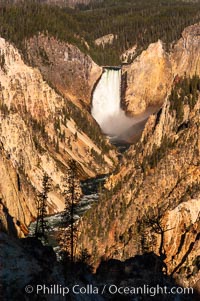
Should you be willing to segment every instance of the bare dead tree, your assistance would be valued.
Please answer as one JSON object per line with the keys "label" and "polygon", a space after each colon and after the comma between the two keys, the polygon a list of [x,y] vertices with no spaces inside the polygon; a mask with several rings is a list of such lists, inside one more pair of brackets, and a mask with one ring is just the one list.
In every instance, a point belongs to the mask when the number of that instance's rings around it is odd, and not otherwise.
{"label": "bare dead tree", "polygon": [[173,229],[174,228],[169,228],[163,225],[163,218],[165,210],[166,209],[159,207],[158,205],[156,206],[152,208],[152,206],[147,212],[146,210],[145,216],[143,220],[145,226],[150,227],[151,231],[156,234],[160,235],[161,239],[159,249],[159,253],[162,259],[164,259],[166,256],[164,248],[164,234],[169,231]]}

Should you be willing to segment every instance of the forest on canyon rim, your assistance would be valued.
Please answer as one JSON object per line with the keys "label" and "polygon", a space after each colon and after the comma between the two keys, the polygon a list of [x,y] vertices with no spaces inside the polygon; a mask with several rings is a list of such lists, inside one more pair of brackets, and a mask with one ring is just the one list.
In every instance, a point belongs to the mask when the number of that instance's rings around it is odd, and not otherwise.
{"label": "forest on canyon rim", "polygon": [[[153,0],[149,1],[145,0],[119,0],[117,1],[109,0],[103,1],[95,1],[90,5],[77,6],[77,9],[64,8],[46,5],[45,3],[41,6],[40,1],[13,1],[17,5],[3,5],[8,1],[1,1],[0,14],[0,32],[3,37],[14,43],[17,47],[23,51],[26,58],[25,41],[39,32],[45,32],[53,36],[62,41],[68,42],[78,46],[81,51],[90,55],[97,64],[102,65],[116,65],[120,64],[120,55],[126,50],[137,44],[136,56],[151,43],[160,39],[166,44],[166,49],[170,48],[172,42],[176,41],[180,36],[184,28],[199,21],[200,17],[199,11],[200,7],[199,1],[195,1]],[[105,45],[101,47],[96,46],[94,42],[96,39],[110,33],[114,34],[115,38],[112,45]]]}

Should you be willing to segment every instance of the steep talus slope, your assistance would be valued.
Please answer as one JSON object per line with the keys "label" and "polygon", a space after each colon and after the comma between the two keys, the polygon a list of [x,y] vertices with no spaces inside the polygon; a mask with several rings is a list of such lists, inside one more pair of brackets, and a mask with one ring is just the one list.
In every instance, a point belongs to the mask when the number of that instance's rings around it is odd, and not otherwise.
{"label": "steep talus slope", "polygon": [[191,77],[196,74],[196,75],[200,75],[200,62],[199,58],[200,40],[200,23],[188,27],[183,31],[181,39],[173,46],[169,53],[166,52],[164,44],[160,41],[156,43],[150,44],[148,48],[142,52],[142,54],[135,59],[132,64],[123,66],[123,71],[124,85],[126,89],[123,93],[124,95],[122,103],[126,111],[131,115],[139,114],[145,111],[148,106],[161,106],[166,96],[170,92],[174,79],[186,75]]}
{"label": "steep talus slope", "polygon": [[[94,176],[98,173],[107,173],[112,168],[115,158],[115,153],[109,144],[99,133],[98,127],[90,124],[71,102],[70,100],[62,97],[53,90],[43,79],[38,69],[27,66],[23,61],[19,53],[11,44],[7,43],[4,39],[0,39],[0,67],[0,138],[2,155],[1,159],[3,167],[1,171],[2,175],[0,179],[1,193],[1,202],[5,208],[3,211],[4,215],[3,220],[5,220],[5,210],[7,210],[11,216],[15,218],[14,224],[20,225],[22,222],[21,228],[25,228],[36,214],[36,195],[41,189],[41,183],[44,172],[48,174],[51,179],[52,189],[49,195],[49,214],[63,210],[64,206],[64,202],[62,194],[63,188],[63,178],[65,174],[68,160],[72,158],[78,162],[81,177]],[[5,179],[10,173],[14,174],[13,178],[8,179],[8,185],[5,185]],[[91,128],[90,137],[87,135]],[[78,123],[74,121],[75,117]]]}
{"label": "steep talus slope", "polygon": [[174,87],[171,96],[167,99],[159,113],[150,117],[147,123],[141,140],[126,153],[118,173],[110,177],[107,184],[111,191],[103,195],[101,200],[81,221],[80,227],[79,248],[87,248],[92,255],[93,262],[97,263],[101,257],[108,258],[125,259],[137,254],[152,251],[159,255],[165,261],[167,273],[172,274],[183,284],[195,286],[199,278],[198,266],[199,244],[199,235],[200,171],[199,166],[200,154],[200,97],[194,92],[196,98],[192,98],[185,85],[190,89],[196,79],[188,81],[188,87],[185,80]]}

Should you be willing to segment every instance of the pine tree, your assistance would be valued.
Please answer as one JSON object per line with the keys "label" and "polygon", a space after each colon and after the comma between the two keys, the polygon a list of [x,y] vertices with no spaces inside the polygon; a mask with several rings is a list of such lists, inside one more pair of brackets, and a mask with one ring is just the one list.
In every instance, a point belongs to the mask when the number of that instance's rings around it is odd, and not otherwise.
{"label": "pine tree", "polygon": [[38,198],[38,202],[37,211],[38,209],[36,224],[35,233],[35,237],[44,239],[45,241],[47,240],[47,236],[46,233],[48,229],[47,224],[46,218],[47,212],[47,207],[48,193],[50,189],[50,185],[49,181],[50,179],[49,177],[45,172],[43,176],[42,187],[42,192],[39,193]]}
{"label": "pine tree", "polygon": [[77,176],[77,166],[75,161],[74,160],[70,160],[65,180],[65,188],[64,192],[65,198],[65,208],[63,217],[65,226],[66,227],[64,241],[65,246],[67,254],[71,262],[72,265],[74,261],[74,255],[75,247],[77,236],[77,227],[75,221],[75,211],[76,207],[79,202],[81,194],[80,182]]}

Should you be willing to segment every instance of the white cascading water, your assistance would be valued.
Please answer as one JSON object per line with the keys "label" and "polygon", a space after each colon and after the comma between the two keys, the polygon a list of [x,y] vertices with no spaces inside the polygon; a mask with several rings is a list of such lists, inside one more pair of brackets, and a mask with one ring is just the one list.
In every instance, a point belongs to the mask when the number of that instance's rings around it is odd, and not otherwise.
{"label": "white cascading water", "polygon": [[92,115],[99,125],[104,133],[110,136],[119,136],[127,130],[134,123],[132,118],[127,117],[124,112],[121,108],[120,104],[121,100],[121,92],[120,94],[121,86],[121,69],[111,69],[105,68],[100,80],[99,81],[93,94],[92,105]]}

